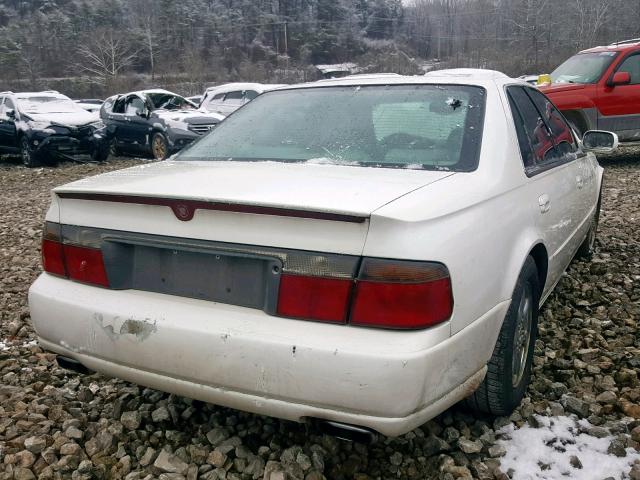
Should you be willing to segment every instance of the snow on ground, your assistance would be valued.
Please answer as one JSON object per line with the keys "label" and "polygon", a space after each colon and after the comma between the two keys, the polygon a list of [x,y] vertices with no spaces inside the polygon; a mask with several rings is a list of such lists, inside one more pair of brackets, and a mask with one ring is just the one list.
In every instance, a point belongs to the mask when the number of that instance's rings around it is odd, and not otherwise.
{"label": "snow on ground", "polygon": [[[528,425],[516,430],[512,423],[498,432],[505,438],[498,441],[506,450],[506,454],[501,460],[501,470],[506,473],[511,469],[513,473],[512,480],[553,480],[567,478],[574,480],[601,480],[605,478],[625,479],[635,460],[640,461],[640,454],[632,448],[628,448],[626,457],[616,457],[606,452],[614,437],[597,438],[582,432],[592,426],[588,421],[565,416],[555,417],[536,416],[541,428],[533,428]],[[572,465],[572,455],[578,458],[582,468]]]}

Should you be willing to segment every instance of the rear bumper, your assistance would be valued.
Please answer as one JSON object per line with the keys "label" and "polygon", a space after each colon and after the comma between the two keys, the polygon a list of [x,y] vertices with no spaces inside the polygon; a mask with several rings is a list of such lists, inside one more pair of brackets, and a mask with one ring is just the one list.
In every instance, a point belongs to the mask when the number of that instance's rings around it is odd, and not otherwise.
{"label": "rear bumper", "polygon": [[331,325],[272,317],[257,310],[146,292],[105,290],[42,274],[29,292],[31,316],[43,348],[74,358],[91,369],[156,389],[242,410],[298,421],[308,418],[320,418],[369,427],[387,435],[398,435],[415,428],[471,393],[482,381],[508,302],[501,303],[460,333],[449,338],[449,324],[418,332],[399,332]]}

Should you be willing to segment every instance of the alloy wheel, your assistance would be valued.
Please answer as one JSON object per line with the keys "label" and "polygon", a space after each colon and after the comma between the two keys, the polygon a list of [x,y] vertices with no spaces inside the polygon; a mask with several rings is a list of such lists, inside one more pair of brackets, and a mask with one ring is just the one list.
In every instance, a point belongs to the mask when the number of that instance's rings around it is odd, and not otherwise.
{"label": "alloy wheel", "polygon": [[167,148],[166,143],[164,139],[161,135],[156,135],[153,139],[152,151],[155,159],[161,160],[165,159],[167,155]]}
{"label": "alloy wheel", "polygon": [[512,384],[514,388],[518,386],[524,376],[527,364],[527,360],[531,346],[531,328],[533,320],[533,295],[531,285],[527,284],[524,289],[518,309],[517,322],[514,334],[512,365]]}

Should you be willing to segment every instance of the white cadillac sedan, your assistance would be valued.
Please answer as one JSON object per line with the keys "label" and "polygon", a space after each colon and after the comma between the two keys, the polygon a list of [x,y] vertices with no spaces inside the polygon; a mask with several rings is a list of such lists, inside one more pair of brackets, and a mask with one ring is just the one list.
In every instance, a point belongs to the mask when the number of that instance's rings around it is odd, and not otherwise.
{"label": "white cadillac sedan", "polygon": [[591,131],[579,140],[556,108],[534,87],[492,71],[450,70],[414,77],[390,76],[350,78],[293,86],[261,95],[173,159],[97,176],[56,188],[46,219],[42,250],[44,271],[29,293],[30,313],[42,347],[58,354],[61,366],[98,371],[149,387],[216,404],[297,421],[314,421],[347,431],[399,435],[413,429],[464,398],[476,410],[506,416],[520,403],[529,381],[539,309],[576,253],[588,257],[594,245],[603,172],[592,151],[609,151],[618,145],[614,133]]}

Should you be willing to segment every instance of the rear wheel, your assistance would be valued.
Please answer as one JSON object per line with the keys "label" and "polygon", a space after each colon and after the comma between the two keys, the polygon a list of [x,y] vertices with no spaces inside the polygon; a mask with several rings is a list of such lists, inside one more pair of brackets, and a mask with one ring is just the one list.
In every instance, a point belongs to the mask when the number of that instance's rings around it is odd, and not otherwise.
{"label": "rear wheel", "polygon": [[109,150],[111,156],[117,157],[122,155],[123,153],[117,145],[117,141],[114,137],[110,143]]}
{"label": "rear wheel", "polygon": [[507,416],[517,407],[523,398],[530,380],[532,360],[537,333],[537,325],[540,290],[537,267],[532,257],[528,257],[517,281],[516,286],[491,359],[487,365],[488,369],[486,377],[476,392],[466,399],[467,406],[478,411],[498,416]]}
{"label": "rear wheel", "polygon": [[155,133],[152,138],[151,148],[153,156],[156,160],[163,160],[167,158],[169,149],[167,140],[165,136],[161,133]]}
{"label": "rear wheel", "polygon": [[106,146],[108,147],[103,147],[97,148],[94,151],[91,156],[93,161],[99,162],[103,162],[107,160],[110,154],[111,148],[110,146]]}
{"label": "rear wheel", "polygon": [[31,168],[39,167],[43,165],[42,156],[36,153],[31,146],[27,137],[23,135],[20,139],[20,151],[22,162],[26,167]]}
{"label": "rear wheel", "polygon": [[591,258],[595,250],[595,244],[600,215],[601,203],[601,194],[596,207],[596,210],[591,220],[591,224],[589,230],[585,239],[578,249],[576,253],[577,258],[587,259]]}

